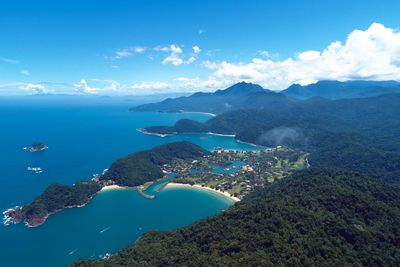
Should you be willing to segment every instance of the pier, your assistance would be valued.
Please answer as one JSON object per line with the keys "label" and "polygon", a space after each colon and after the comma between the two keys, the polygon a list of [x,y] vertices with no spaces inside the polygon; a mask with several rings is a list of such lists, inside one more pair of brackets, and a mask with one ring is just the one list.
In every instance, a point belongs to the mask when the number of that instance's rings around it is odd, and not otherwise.
{"label": "pier", "polygon": [[154,199],[155,197],[154,195],[150,195],[143,192],[143,191],[140,187],[136,187],[136,191],[142,196],[147,199]]}

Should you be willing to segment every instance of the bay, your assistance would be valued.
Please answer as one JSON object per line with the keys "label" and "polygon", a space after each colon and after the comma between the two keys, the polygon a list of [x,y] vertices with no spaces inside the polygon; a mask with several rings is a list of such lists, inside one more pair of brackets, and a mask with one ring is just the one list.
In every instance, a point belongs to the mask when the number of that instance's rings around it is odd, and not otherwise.
{"label": "bay", "polygon": [[[198,134],[178,135],[164,138],[140,133],[137,128],[155,125],[172,125],[178,120],[184,118],[205,121],[211,117],[207,114],[185,113],[180,114],[147,112],[143,113],[128,112],[128,108],[148,100],[131,98],[102,98],[48,97],[0,99],[0,117],[2,148],[0,152],[0,210],[28,203],[51,183],[72,184],[77,181],[90,179],[93,173],[99,173],[116,159],[133,152],[151,148],[164,143],[182,140],[190,141],[210,150],[217,146],[232,149],[254,149],[254,147],[236,142],[232,137]],[[31,228],[22,225],[0,226],[0,256],[2,260],[2,266],[63,266],[79,258],[98,258],[107,253],[114,253],[133,242],[147,231],[174,229],[222,211],[233,204],[230,200],[206,191],[179,188],[156,193],[156,198],[152,200],[145,199],[132,190],[118,190],[101,192],[85,207],[64,210],[51,216],[42,226]],[[30,153],[21,149],[35,141],[41,141],[50,147],[47,151],[36,153]],[[27,171],[27,166],[43,168],[44,172],[39,174]]]}

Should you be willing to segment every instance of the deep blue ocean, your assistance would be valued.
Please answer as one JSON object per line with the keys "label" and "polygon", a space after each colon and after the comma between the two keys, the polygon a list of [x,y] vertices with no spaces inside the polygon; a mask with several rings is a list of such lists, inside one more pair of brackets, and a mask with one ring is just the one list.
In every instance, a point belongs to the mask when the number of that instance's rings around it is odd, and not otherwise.
{"label": "deep blue ocean", "polygon": [[[236,142],[230,137],[215,136],[204,134],[189,134],[163,138],[139,133],[136,128],[154,125],[172,125],[181,118],[187,118],[203,121],[209,119],[210,115],[185,113],[179,114],[150,112],[146,113],[136,113],[127,111],[129,107],[152,100],[141,98],[72,97],[32,96],[30,97],[0,98],[0,138],[1,142],[0,163],[0,210],[29,203],[51,183],[72,184],[77,181],[90,179],[94,173],[99,173],[118,158],[133,152],[150,148],[160,144],[180,140],[188,140],[210,149],[219,146],[232,149],[253,149],[253,147]],[[144,199],[133,190],[118,190],[101,192],[85,207],[64,210],[51,216],[43,225],[35,228],[29,228],[23,225],[0,226],[0,250],[1,266],[63,266],[80,258],[89,258],[96,259],[107,253],[114,253],[132,243],[146,231],[174,229],[222,211],[233,204],[229,199],[208,192],[191,189],[175,188],[156,193],[155,200]],[[35,141],[42,141],[50,148],[44,152],[30,153],[21,149]],[[38,174],[27,170],[28,166],[42,168],[45,172]],[[153,193],[154,188],[147,189]]]}

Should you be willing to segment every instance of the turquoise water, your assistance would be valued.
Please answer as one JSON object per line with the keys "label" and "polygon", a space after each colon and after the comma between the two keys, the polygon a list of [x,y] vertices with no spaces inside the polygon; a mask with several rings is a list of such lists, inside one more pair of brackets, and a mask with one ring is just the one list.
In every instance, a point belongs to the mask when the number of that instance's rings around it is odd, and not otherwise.
{"label": "turquoise water", "polygon": [[[130,153],[164,143],[180,140],[192,141],[208,149],[212,149],[217,146],[233,149],[255,149],[250,146],[235,142],[232,138],[199,134],[181,135],[163,138],[139,133],[137,128],[155,125],[171,125],[181,118],[187,118],[204,121],[211,117],[203,114],[182,114],[136,113],[128,112],[128,107],[138,104],[139,100],[131,99],[87,98],[86,99],[45,97],[41,98],[0,99],[0,117],[2,148],[0,154],[0,210],[30,202],[50,184],[55,182],[71,184],[77,181],[91,178],[92,174],[100,172],[118,158]],[[156,195],[154,200],[145,199],[132,190],[120,190],[101,192],[85,207],[65,210],[52,216],[41,227],[29,228],[22,225],[0,226],[0,254],[2,266],[62,266],[79,258],[96,258],[109,252],[113,253],[132,243],[146,231],[155,230],[174,229],[219,212],[232,205],[232,201],[208,192],[179,188],[166,190],[157,194],[155,185],[146,190]],[[47,151],[36,153],[29,153],[21,149],[36,140],[45,142],[49,147]],[[27,166],[44,168],[41,175],[26,170]]]}
{"label": "turquoise water", "polygon": [[226,166],[215,165],[212,167],[214,167],[212,171],[210,172],[217,174],[233,174],[239,172],[242,168],[242,166],[246,164],[244,163],[246,162],[237,160],[238,161],[234,161],[230,164]]}

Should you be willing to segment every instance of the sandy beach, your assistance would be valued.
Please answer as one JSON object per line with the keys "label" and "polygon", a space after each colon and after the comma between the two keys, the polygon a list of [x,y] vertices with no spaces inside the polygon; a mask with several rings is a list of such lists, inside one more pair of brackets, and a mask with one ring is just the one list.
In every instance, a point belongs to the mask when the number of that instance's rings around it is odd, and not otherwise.
{"label": "sandy beach", "polygon": [[207,134],[212,135],[218,136],[231,137],[236,137],[236,135],[234,134],[222,134],[210,132],[207,132]]}
{"label": "sandy beach", "polygon": [[257,144],[242,141],[238,139],[236,141],[239,143],[245,144],[256,147],[262,147],[259,145],[255,145]]}
{"label": "sandy beach", "polygon": [[240,199],[231,195],[227,192],[225,192],[218,190],[213,189],[209,187],[203,186],[197,184],[193,185],[177,183],[168,183],[165,188],[193,188],[201,190],[206,190],[212,192],[217,193],[224,196],[229,198],[233,201],[236,202],[240,201]]}
{"label": "sandy beach", "polygon": [[208,115],[214,117],[216,116],[216,114],[205,112],[183,112],[181,113],[196,114],[203,114]]}
{"label": "sandy beach", "polygon": [[143,128],[140,128],[136,129],[136,130],[144,134],[151,135],[153,135],[158,136],[163,138],[166,137],[172,136],[176,134],[177,133],[169,134],[161,134],[157,133],[149,132],[147,130]]}
{"label": "sandy beach", "polygon": [[117,185],[108,185],[103,187],[102,187],[100,191],[100,192],[102,191],[117,190],[125,189],[129,189],[129,187],[125,187]]}

